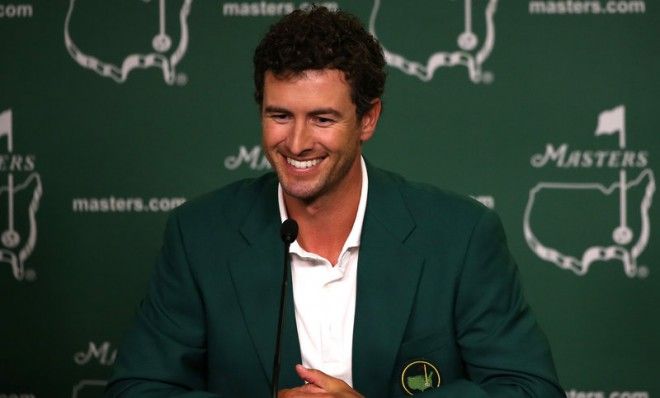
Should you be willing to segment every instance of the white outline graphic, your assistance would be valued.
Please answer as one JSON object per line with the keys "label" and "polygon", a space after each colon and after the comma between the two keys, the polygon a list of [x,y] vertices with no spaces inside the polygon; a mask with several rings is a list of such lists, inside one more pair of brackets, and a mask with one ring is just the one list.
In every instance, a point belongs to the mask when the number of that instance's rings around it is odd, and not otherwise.
{"label": "white outline graphic", "polygon": [[[19,281],[23,280],[25,276],[24,263],[32,253],[35,247],[37,239],[37,233],[36,214],[43,191],[40,176],[37,172],[30,173],[23,183],[15,184],[14,175],[10,169],[7,175],[7,184],[0,187],[0,199],[5,192],[7,199],[7,225],[4,229],[0,226],[0,242],[2,246],[0,250],[0,262],[9,263],[15,279]],[[28,208],[28,215],[29,229],[27,237],[22,237],[15,228],[15,208],[14,204],[15,194],[27,188],[34,183],[34,190]],[[7,150],[8,154],[13,154],[13,128],[12,111],[10,109],[0,113],[0,137],[7,137]],[[19,247],[22,239],[23,246]]]}
{"label": "white outline graphic", "polygon": [[[482,67],[494,48],[495,40],[495,34],[494,15],[496,11],[498,0],[489,0],[485,10],[486,29],[482,47],[474,55],[470,52],[476,48],[479,43],[479,39],[473,30],[473,15],[472,0],[464,0],[464,30],[458,37],[456,41],[461,50],[453,51],[439,51],[431,54],[425,63],[409,59],[403,55],[389,50],[381,43],[387,64],[400,70],[408,75],[415,76],[421,80],[426,82],[432,79],[437,69],[443,67],[463,66],[467,68],[470,80],[475,83],[484,82],[484,77]],[[369,30],[376,38],[376,20],[382,0],[374,0],[373,6],[369,21]]]}
{"label": "white outline graphic", "polygon": [[104,387],[108,384],[106,380],[96,380],[90,379],[88,380],[81,380],[80,382],[73,386],[72,394],[72,398],[78,398],[78,396],[82,389],[83,389],[87,387]]}
{"label": "white outline graphic", "polygon": [[[71,0],[64,24],[64,41],[68,52],[77,63],[84,68],[92,70],[104,77],[108,77],[119,83],[124,83],[133,69],[161,68],[164,80],[169,85],[173,85],[177,80],[176,67],[185,55],[189,41],[188,18],[193,0],[184,0],[179,12],[180,34],[180,39],[177,47],[169,58],[162,53],[170,49],[172,42],[171,37],[167,34],[165,18],[166,12],[166,0],[159,0],[159,32],[152,38],[152,46],[156,52],[144,54],[128,54],[119,66],[99,59],[80,50],[71,37],[69,30],[70,22],[74,9],[76,0]],[[140,0],[146,4],[153,0]]]}
{"label": "white outline graphic", "polygon": [[98,345],[95,343],[90,341],[86,351],[80,351],[75,353],[73,357],[75,363],[82,366],[88,363],[94,359],[96,359],[100,365],[110,366],[114,364],[117,354],[117,350],[113,348],[110,342],[104,341]]}
{"label": "white outline graphic", "polygon": [[[648,168],[641,171],[637,178],[629,182],[626,170],[622,167],[619,171],[618,181],[608,186],[597,182],[580,183],[540,182],[530,190],[528,201],[524,212],[523,229],[525,240],[532,251],[541,259],[553,263],[563,269],[569,269],[578,275],[585,275],[593,262],[598,261],[618,260],[622,262],[625,274],[631,278],[636,277],[639,271],[637,260],[648,245],[650,234],[650,224],[649,211],[656,186],[653,170]],[[605,246],[592,246],[585,249],[580,258],[565,254],[555,248],[549,247],[541,243],[532,230],[530,220],[537,196],[542,190],[596,190],[606,196],[610,196],[618,190],[619,198],[619,224],[612,232],[613,245]],[[625,107],[621,105],[600,113],[595,135],[619,133],[619,146],[622,150],[626,148]],[[629,247],[633,240],[634,236],[632,229],[628,226],[628,210],[627,191],[634,187],[641,185],[645,180],[647,181],[642,200],[639,207],[640,227],[639,235],[636,242]]]}

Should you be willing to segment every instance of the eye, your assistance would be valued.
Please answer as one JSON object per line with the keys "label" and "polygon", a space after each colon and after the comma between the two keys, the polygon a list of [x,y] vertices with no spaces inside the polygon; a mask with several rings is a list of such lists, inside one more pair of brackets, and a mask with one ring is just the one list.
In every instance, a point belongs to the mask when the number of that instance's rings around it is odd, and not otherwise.
{"label": "eye", "polygon": [[335,120],[331,118],[321,116],[317,116],[314,120],[315,124],[322,127],[326,127],[331,125],[335,123]]}
{"label": "eye", "polygon": [[290,115],[285,113],[273,113],[268,115],[268,117],[274,121],[278,123],[283,123],[287,122],[290,118]]}

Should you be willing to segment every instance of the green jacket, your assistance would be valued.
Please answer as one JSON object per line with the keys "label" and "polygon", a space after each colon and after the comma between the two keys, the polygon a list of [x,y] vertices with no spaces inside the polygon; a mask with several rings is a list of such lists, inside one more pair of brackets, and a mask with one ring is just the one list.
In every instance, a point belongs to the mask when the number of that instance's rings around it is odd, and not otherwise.
{"label": "green jacket", "polygon": [[[369,191],[359,254],[356,307],[353,343],[353,388],[370,398],[405,396],[401,383],[402,369],[412,360],[423,359],[439,368],[441,386],[418,394],[423,397],[565,397],[556,376],[548,344],[524,300],[515,265],[509,253],[498,216],[476,202],[447,193],[427,185],[409,183],[398,176],[369,166]],[[168,220],[164,245],[152,277],[147,295],[138,308],[137,318],[120,349],[114,373],[107,390],[107,397],[268,397],[275,342],[283,252],[279,235],[280,221],[277,200],[277,177],[271,173],[257,179],[240,181],[177,208]],[[293,366],[301,362],[291,292],[289,288],[282,353],[280,384],[281,388],[301,385]]]}

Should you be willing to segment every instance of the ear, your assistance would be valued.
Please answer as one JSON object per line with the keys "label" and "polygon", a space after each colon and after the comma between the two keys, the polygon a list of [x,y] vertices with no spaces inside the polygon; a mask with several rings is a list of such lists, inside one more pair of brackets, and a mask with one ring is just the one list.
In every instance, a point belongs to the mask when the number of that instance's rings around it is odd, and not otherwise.
{"label": "ear", "polygon": [[373,135],[375,131],[380,115],[381,111],[382,103],[380,98],[376,98],[371,101],[371,106],[369,110],[363,115],[360,121],[360,126],[361,130],[360,137],[361,142],[364,142],[370,139]]}

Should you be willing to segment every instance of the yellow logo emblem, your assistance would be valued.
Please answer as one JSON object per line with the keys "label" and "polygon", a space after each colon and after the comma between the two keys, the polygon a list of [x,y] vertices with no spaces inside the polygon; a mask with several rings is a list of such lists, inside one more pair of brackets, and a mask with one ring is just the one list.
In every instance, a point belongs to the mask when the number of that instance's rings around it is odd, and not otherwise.
{"label": "yellow logo emblem", "polygon": [[422,360],[415,360],[405,365],[401,374],[401,385],[406,394],[411,396],[417,393],[423,392],[428,389],[440,387],[441,381],[441,376],[438,368],[428,361]]}

